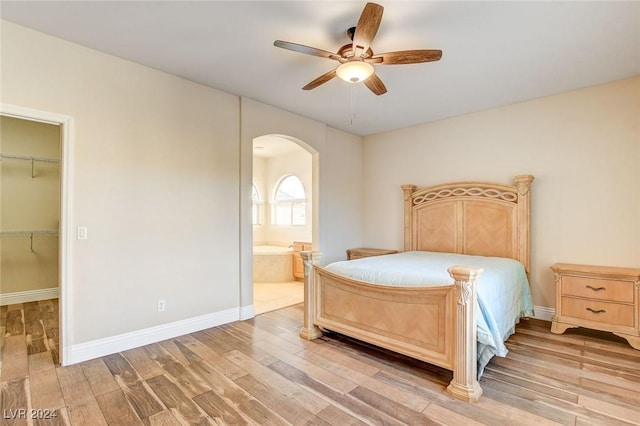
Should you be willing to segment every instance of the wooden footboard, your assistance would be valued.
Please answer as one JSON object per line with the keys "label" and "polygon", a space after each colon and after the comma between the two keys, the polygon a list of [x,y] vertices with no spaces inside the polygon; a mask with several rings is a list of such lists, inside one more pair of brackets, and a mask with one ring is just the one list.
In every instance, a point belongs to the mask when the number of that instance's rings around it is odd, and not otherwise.
{"label": "wooden footboard", "polygon": [[301,337],[311,340],[321,336],[323,328],[341,333],[349,336],[453,371],[453,379],[447,389],[454,398],[472,402],[477,401],[482,392],[477,380],[476,314],[476,294],[475,281],[482,270],[456,266],[448,269],[455,283],[449,286],[429,287],[398,287],[375,285],[341,276],[317,265],[320,256],[319,252],[301,252],[305,267],[305,314]]}

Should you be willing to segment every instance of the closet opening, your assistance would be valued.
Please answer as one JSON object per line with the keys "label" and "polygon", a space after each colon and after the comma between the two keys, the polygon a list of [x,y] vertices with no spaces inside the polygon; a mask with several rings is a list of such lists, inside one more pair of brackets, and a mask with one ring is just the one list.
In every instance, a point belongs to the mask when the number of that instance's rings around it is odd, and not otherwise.
{"label": "closet opening", "polygon": [[20,348],[19,339],[24,339],[28,355],[49,352],[54,363],[59,365],[59,344],[58,297],[59,257],[58,244],[60,213],[60,125],[27,120],[0,115],[0,303],[5,325],[5,349]]}
{"label": "closet opening", "polygon": [[0,113],[0,325],[2,344],[2,366],[0,380],[5,381],[29,373],[25,370],[33,361],[64,365],[65,305],[63,298],[67,272],[67,242],[65,237],[67,217],[66,200],[64,157],[68,148],[71,118],[55,114],[3,104]]}

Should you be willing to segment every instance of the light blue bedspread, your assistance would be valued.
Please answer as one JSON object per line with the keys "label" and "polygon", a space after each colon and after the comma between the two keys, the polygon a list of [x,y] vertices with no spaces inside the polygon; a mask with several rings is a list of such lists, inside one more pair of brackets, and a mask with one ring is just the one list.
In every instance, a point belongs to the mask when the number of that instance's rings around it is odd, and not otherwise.
{"label": "light blue bedspread", "polygon": [[459,265],[485,270],[477,281],[478,317],[477,329],[478,343],[478,377],[480,377],[486,365],[494,355],[505,357],[508,352],[504,342],[514,331],[519,318],[533,315],[533,305],[529,285],[524,267],[521,263],[513,259],[418,251],[411,251],[402,253],[371,257],[333,263],[325,267],[333,272],[366,282],[395,286],[434,286],[452,284],[453,280],[447,271],[449,267]]}

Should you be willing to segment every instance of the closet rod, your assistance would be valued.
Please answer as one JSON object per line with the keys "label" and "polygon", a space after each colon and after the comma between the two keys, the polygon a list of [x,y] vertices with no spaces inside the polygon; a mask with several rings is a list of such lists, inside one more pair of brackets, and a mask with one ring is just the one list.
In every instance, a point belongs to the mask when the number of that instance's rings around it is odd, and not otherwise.
{"label": "closet rod", "polygon": [[54,163],[58,163],[61,161],[58,159],[45,157],[31,156],[19,154],[0,153],[0,158],[16,159],[21,160],[35,161],[44,162]]}
{"label": "closet rod", "polygon": [[34,178],[36,177],[34,164],[36,161],[40,162],[57,163],[61,160],[52,158],[31,156],[16,154],[0,153],[0,159],[5,158],[11,159],[26,160],[31,162],[31,177]]}

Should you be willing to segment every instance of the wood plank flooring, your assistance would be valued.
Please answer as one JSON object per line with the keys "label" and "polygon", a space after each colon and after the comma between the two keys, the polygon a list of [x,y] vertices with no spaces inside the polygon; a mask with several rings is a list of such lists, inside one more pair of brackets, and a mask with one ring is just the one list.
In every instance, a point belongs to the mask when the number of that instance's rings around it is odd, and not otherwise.
{"label": "wood plank flooring", "polygon": [[0,363],[0,425],[203,425],[216,424],[267,425],[547,425],[617,425],[640,424],[640,353],[622,340],[608,334],[574,329],[561,336],[549,333],[550,323],[536,320],[523,321],[507,344],[510,352],[506,358],[493,358],[480,381],[485,393],[476,405],[453,400],[443,390],[451,379],[451,372],[331,333],[311,343],[298,338],[303,316],[301,304],[267,313],[246,321],[236,322],[67,367],[57,366],[57,347],[50,344],[46,323],[27,325],[38,307],[46,312],[55,304],[4,307],[0,313]]}

